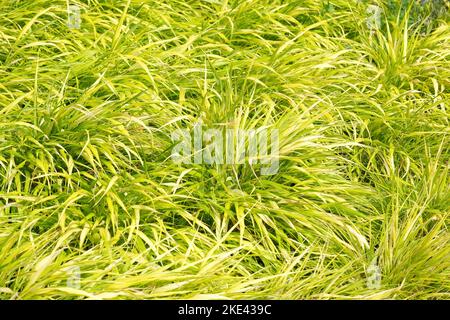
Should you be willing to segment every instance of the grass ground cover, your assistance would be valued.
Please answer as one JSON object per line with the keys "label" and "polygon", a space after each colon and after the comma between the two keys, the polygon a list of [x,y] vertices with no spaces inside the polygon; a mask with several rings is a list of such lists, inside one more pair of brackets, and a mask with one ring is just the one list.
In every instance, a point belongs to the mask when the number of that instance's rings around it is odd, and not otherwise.
{"label": "grass ground cover", "polygon": [[[450,299],[449,168],[450,32],[449,1],[189,0],[65,1],[57,0],[0,0],[0,299]],[[274,175],[262,175],[247,157],[245,164],[178,164],[171,159],[172,133],[178,129],[191,129],[200,122],[206,127],[239,129],[276,128],[279,133],[279,169]],[[80,13],[79,26],[68,25],[68,6],[76,6]],[[371,20],[378,11],[380,19]]]}

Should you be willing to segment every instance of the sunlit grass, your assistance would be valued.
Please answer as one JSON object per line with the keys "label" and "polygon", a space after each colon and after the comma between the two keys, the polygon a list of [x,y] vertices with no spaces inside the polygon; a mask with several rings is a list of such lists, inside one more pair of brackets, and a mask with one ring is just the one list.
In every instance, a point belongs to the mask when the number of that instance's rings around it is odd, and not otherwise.
{"label": "sunlit grass", "polygon": [[[447,1],[411,2],[410,7],[401,1],[377,1],[384,13],[378,30],[368,28],[366,1],[197,0],[120,1],[2,0],[0,10],[0,299],[311,299],[450,299],[449,170],[450,29]],[[178,165],[171,160],[171,133],[178,128],[191,128],[199,121],[209,127],[250,129],[267,126],[280,130],[280,165],[277,174],[264,176],[249,163],[238,165]],[[79,5],[82,19],[79,29],[67,27],[67,5]],[[367,285],[374,264],[382,275],[378,286]]]}

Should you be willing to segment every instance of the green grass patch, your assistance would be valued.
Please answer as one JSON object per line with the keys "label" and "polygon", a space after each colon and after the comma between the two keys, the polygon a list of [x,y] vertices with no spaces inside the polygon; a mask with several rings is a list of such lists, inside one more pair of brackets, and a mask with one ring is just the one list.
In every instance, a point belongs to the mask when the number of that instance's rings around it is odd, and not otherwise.
{"label": "green grass patch", "polygon": [[[2,0],[0,8],[0,299],[450,299],[450,186],[449,171],[450,32],[449,1],[344,1],[220,0],[36,1]],[[208,127],[250,129],[270,127],[279,129],[279,168],[276,174],[263,176],[247,158],[244,164],[176,164],[170,157],[172,148],[171,133],[178,129],[191,129],[199,120]],[[377,3],[381,13],[379,24],[368,26],[368,6]],[[79,26],[68,25],[68,5],[79,7]]]}

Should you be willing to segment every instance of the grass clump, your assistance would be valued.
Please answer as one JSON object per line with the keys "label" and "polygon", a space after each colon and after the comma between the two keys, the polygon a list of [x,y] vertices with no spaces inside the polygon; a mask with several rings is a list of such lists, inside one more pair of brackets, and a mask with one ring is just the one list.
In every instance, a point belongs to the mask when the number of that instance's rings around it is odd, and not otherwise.
{"label": "grass clump", "polygon": [[[0,299],[217,299],[449,299],[450,286],[449,205],[449,130],[450,28],[446,1],[409,2],[229,0],[67,1],[27,1],[3,0],[0,5],[0,279]],[[200,121],[208,127],[248,129],[271,127],[279,129],[279,172],[262,176],[248,160],[242,165],[175,164],[171,159],[171,133],[178,128],[192,129]],[[78,5],[82,17],[79,29],[67,26],[67,5]],[[369,27],[367,6],[376,4],[382,12],[378,28]]]}

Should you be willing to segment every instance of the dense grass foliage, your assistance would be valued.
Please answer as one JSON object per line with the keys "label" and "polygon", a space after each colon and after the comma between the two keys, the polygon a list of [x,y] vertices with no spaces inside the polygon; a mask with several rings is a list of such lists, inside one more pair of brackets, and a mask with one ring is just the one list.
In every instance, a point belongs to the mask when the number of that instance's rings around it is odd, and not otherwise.
{"label": "dense grass foliage", "polygon": [[[122,1],[0,0],[0,299],[14,299],[159,298],[304,299],[368,298],[389,299],[450,299],[449,166],[450,35],[448,1],[378,1],[382,14],[378,29],[367,25],[369,1],[265,0],[134,0]],[[192,128],[199,120],[207,127],[252,129],[262,127],[278,128],[280,137],[280,167],[275,175],[261,175],[248,161],[241,165],[176,164],[171,158],[171,133],[178,128]],[[80,29],[67,27],[67,5],[78,5],[81,13]],[[367,285],[374,269],[380,271],[379,285]]]}

